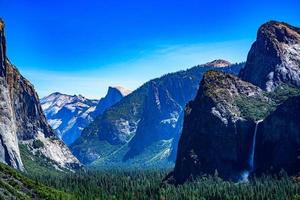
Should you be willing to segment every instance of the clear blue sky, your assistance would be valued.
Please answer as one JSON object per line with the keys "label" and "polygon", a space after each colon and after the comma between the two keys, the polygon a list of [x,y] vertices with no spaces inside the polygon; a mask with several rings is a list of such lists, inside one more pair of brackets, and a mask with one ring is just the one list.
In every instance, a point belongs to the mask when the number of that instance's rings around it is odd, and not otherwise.
{"label": "clear blue sky", "polygon": [[125,0],[54,0],[48,1],[26,0],[0,0],[1,16],[6,21],[6,33],[9,58],[34,85],[41,97],[53,92],[57,91],[69,94],[80,94],[92,98],[99,98],[105,94],[109,85],[121,85],[131,89],[135,89],[148,80],[167,73],[183,69],[215,59],[222,58],[234,62],[244,61],[251,44],[255,39],[258,27],[263,23],[272,19],[287,22],[296,26],[300,26],[300,0],[270,1],[257,0],[249,1],[229,0],[225,1],[201,0],[138,0],[131,1]]}

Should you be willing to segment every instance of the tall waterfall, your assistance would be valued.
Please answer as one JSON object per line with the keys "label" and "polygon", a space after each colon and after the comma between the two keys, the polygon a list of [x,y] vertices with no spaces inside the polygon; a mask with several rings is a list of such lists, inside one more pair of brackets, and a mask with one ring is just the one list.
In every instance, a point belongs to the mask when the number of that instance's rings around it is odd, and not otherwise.
{"label": "tall waterfall", "polygon": [[254,158],[255,154],[256,140],[257,131],[259,123],[263,121],[264,120],[258,120],[260,121],[256,121],[255,124],[255,128],[252,140],[252,143],[250,151],[249,160],[248,162],[250,167],[250,171],[252,171],[254,166]]}
{"label": "tall waterfall", "polygon": [[248,181],[248,178],[250,171],[251,173],[254,167],[254,159],[255,155],[256,141],[257,131],[259,123],[260,123],[264,120],[259,120],[255,122],[255,127],[252,139],[252,142],[250,148],[249,155],[247,163],[249,164],[250,169],[245,171],[241,174],[241,178],[243,182],[246,181]]}

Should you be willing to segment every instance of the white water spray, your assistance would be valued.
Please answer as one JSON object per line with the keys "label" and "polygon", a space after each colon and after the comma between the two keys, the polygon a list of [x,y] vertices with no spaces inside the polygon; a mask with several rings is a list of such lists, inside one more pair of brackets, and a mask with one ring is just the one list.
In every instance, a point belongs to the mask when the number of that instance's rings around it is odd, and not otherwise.
{"label": "white water spray", "polygon": [[250,169],[243,172],[242,172],[241,176],[241,180],[242,182],[246,182],[248,181],[248,177],[250,173],[250,171],[251,173],[254,167],[254,161],[255,153],[256,141],[257,131],[259,123],[260,123],[264,120],[259,120],[255,122],[255,128],[252,140],[252,142],[249,153],[249,157],[248,162]]}

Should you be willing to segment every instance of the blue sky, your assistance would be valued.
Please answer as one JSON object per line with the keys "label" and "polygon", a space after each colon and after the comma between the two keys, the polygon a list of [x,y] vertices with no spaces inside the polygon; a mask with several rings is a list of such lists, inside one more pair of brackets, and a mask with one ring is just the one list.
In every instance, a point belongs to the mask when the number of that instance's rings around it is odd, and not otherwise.
{"label": "blue sky", "polygon": [[166,73],[184,69],[219,58],[227,59],[232,62],[245,61],[249,49],[256,36],[256,31],[261,24],[272,19],[287,22],[296,26],[300,26],[300,0],[272,1],[255,0],[251,1],[175,0],[150,0],[121,0],[59,0],[46,1],[26,0],[0,0],[1,11],[0,16],[6,21],[6,31],[8,55],[10,59],[20,70],[22,74],[32,82],[41,97],[56,91],[69,94],[81,94],[90,98],[99,98],[105,94],[108,86],[122,85],[133,90],[150,79],[160,76]]}

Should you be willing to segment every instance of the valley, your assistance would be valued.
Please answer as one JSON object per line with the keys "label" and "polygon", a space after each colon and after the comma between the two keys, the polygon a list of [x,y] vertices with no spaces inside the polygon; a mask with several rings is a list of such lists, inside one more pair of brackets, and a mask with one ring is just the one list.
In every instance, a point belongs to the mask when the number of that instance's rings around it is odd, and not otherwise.
{"label": "valley", "polygon": [[300,28],[283,22],[275,21],[267,21],[258,28],[256,38],[249,51],[245,62],[234,63],[221,59],[217,59],[182,70],[171,72],[145,82],[132,91],[121,86],[109,86],[103,98],[95,99],[87,98],[82,95],[65,94],[58,91],[40,98],[33,84],[23,76],[16,66],[12,64],[7,55],[7,46],[4,21],[0,18],[0,199],[88,199],[146,199],[165,200],[169,199],[234,200],[244,199],[248,200],[283,199],[300,200],[300,34]]}

